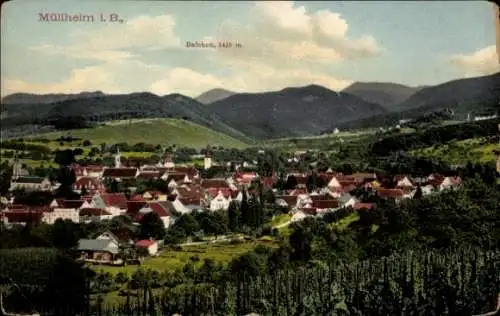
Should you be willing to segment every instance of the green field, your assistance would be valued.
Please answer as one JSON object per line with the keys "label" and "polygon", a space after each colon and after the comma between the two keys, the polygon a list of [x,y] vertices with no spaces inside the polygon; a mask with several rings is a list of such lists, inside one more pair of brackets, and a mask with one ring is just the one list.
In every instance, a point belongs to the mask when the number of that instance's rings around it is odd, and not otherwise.
{"label": "green field", "polygon": [[93,128],[48,133],[36,135],[37,138],[43,137],[44,138],[54,139],[63,136],[70,135],[74,137],[90,140],[94,144],[104,143],[111,144],[124,142],[131,144],[140,143],[176,145],[182,147],[204,148],[208,145],[213,146],[222,146],[228,148],[244,148],[248,146],[245,143],[222,133],[217,132],[197,124],[188,121],[175,119],[149,119],[118,121],[109,122],[104,125]]}
{"label": "green field", "polygon": [[410,153],[415,156],[437,159],[450,164],[464,164],[468,162],[477,163],[484,163],[493,162],[497,159],[495,151],[500,151],[500,144],[497,142],[488,142],[483,138],[474,138],[465,140],[457,141],[446,144],[442,144],[412,151]]}
{"label": "green field", "polygon": [[[193,246],[184,246],[181,251],[169,250],[163,252],[157,257],[153,257],[145,260],[141,266],[143,269],[153,269],[163,273],[166,270],[174,270],[178,268],[182,268],[194,255],[200,259],[197,264],[202,265],[205,258],[210,258],[218,262],[226,264],[235,258],[255,248],[257,245],[262,244],[270,246],[274,245],[273,241],[269,242],[255,241],[253,242],[244,242],[236,244],[224,243],[199,245]],[[120,272],[131,274],[137,270],[138,266],[132,265],[121,267],[103,266],[97,265],[92,267],[96,271],[100,271],[109,272],[113,274]]]}

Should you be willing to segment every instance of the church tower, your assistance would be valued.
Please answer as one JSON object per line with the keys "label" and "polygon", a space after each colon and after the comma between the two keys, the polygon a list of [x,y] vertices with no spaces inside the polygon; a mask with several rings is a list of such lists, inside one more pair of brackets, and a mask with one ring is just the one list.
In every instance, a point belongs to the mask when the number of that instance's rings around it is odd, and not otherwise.
{"label": "church tower", "polygon": [[115,159],[115,168],[120,168],[121,166],[121,156],[119,148],[117,148],[117,152],[114,157]]}
{"label": "church tower", "polygon": [[212,164],[211,151],[210,146],[207,146],[205,153],[204,162],[204,169],[206,170],[211,168]]}
{"label": "church tower", "polygon": [[173,158],[171,153],[167,153],[165,157],[164,163],[164,167],[170,169],[174,168],[175,166],[174,161],[173,163]]}
{"label": "church tower", "polygon": [[16,156],[14,159],[13,169],[12,180],[16,180],[20,178],[21,177],[22,169],[22,165],[20,159]]}

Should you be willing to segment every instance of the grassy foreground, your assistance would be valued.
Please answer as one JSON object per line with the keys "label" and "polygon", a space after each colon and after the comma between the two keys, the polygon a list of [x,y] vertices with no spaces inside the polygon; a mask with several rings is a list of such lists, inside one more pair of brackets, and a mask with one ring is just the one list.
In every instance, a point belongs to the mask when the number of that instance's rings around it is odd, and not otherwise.
{"label": "grassy foreground", "polygon": [[183,120],[173,119],[155,118],[157,119],[143,119],[116,121],[109,122],[104,125],[93,128],[47,133],[36,135],[36,137],[40,137],[53,139],[70,134],[74,137],[90,140],[93,144],[104,143],[111,144],[125,142],[129,144],[133,144],[142,142],[152,144],[163,144],[192,147],[199,149],[208,146],[222,146],[228,148],[244,148],[248,145],[232,137],[191,122]]}

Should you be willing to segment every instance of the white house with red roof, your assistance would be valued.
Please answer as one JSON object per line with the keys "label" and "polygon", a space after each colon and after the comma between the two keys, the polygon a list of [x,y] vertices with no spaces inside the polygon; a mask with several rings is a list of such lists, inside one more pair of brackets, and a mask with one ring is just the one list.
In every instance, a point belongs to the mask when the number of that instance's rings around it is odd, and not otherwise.
{"label": "white house with red roof", "polygon": [[211,188],[206,190],[206,198],[209,202],[210,205],[209,208],[212,212],[213,211],[227,210],[232,200],[232,191],[228,188]]}
{"label": "white house with red roof", "polygon": [[93,196],[91,204],[93,208],[103,209],[114,216],[118,216],[125,213],[127,210],[127,200],[126,196],[122,193],[104,193],[98,194]]}
{"label": "white house with red roof", "polygon": [[48,211],[44,213],[41,219],[43,223],[54,224],[56,220],[60,219],[63,220],[70,220],[75,223],[79,223],[80,219],[79,212],[81,208],[90,207],[90,205],[87,201],[83,200],[67,200],[61,201],[53,200]]}
{"label": "white house with red roof", "polygon": [[138,211],[134,218],[135,223],[140,223],[143,217],[147,214],[153,212],[157,214],[164,224],[165,228],[167,228],[175,222],[174,215],[176,211],[175,207],[171,201],[163,201],[159,202],[149,202]]}
{"label": "white house with red roof", "polygon": [[158,254],[158,242],[154,240],[146,239],[144,240],[140,240],[135,243],[135,247],[145,249],[147,250],[150,256],[153,256]]}

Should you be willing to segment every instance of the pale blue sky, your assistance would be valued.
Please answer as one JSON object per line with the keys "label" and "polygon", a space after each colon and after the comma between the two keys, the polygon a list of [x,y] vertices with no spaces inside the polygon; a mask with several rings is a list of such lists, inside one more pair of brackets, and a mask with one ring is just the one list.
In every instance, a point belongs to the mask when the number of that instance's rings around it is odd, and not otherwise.
{"label": "pale blue sky", "polygon": [[[264,91],[315,83],[339,90],[353,81],[372,81],[395,82],[410,85],[431,85],[466,76],[475,76],[498,71],[498,64],[493,47],[495,40],[492,5],[486,1],[344,2],[296,2],[292,3],[246,2],[104,1],[41,1],[15,0],[4,4],[1,13],[1,65],[2,95],[14,92],[51,93],[96,90],[112,93],[147,91],[162,94],[177,92],[193,96],[212,88],[220,87],[240,91]],[[39,13],[81,13],[95,16],[96,22],[39,22]],[[217,49],[185,48],[185,42],[199,40],[214,41],[222,39],[241,42],[242,48]],[[99,14],[118,13],[125,21],[122,25],[97,22]]]}

